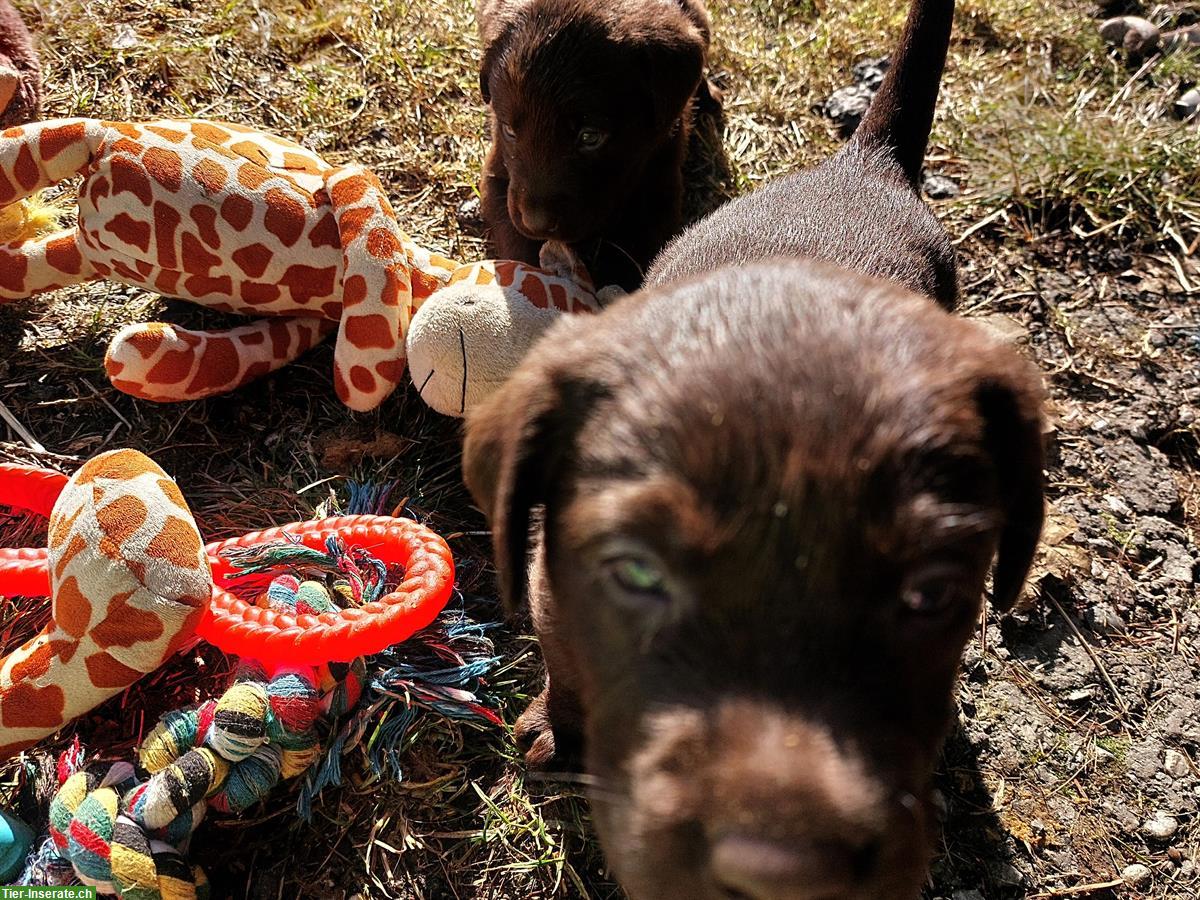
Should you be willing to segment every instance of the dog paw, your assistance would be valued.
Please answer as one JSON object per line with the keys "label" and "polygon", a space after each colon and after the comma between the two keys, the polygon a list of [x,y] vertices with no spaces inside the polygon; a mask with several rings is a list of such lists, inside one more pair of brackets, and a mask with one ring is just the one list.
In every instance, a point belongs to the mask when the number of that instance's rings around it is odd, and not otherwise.
{"label": "dog paw", "polygon": [[526,764],[530,769],[541,770],[551,768],[555,758],[555,739],[547,708],[547,692],[543,691],[538,697],[534,699],[520,716],[514,727],[514,737],[517,747],[524,753]]}

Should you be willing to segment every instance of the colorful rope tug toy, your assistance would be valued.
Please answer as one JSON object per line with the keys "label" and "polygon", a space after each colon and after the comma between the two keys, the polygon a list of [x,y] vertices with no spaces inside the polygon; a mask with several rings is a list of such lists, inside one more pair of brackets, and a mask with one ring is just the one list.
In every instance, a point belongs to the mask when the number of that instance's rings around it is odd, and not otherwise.
{"label": "colorful rope tug toy", "polygon": [[[221,697],[166,714],[141,744],[138,759],[144,779],[130,762],[84,763],[80,750],[63,754],[49,814],[49,838],[30,860],[23,883],[64,884],[76,879],[123,898],[189,897],[205,895],[205,874],[184,859],[188,839],[209,808],[237,814],[262,798],[280,781],[312,771],[323,753],[321,733],[357,705],[365,684],[365,658],[386,650],[433,624],[453,592],[454,566],[445,540],[415,521],[378,515],[351,515],[294,523],[203,546],[182,494],[160,467],[135,450],[118,450],[91,459],[71,478],[42,469],[0,464],[0,503],[49,517],[49,550],[0,549],[0,595],[53,597],[52,620],[42,632],[0,661],[0,759],[31,745],[161,665],[193,635],[241,658],[232,683]],[[499,721],[467,692],[437,685],[436,679],[414,703],[435,709],[457,701],[451,715]],[[445,647],[432,647],[438,658],[475,677],[483,672]],[[386,674],[409,689],[413,673],[395,665]]]}

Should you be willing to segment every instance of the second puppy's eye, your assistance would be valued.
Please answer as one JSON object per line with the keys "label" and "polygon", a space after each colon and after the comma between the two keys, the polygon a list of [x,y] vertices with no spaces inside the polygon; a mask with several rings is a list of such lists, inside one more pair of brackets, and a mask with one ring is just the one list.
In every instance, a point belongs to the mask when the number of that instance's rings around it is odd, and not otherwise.
{"label": "second puppy's eye", "polygon": [[584,151],[593,151],[598,149],[608,140],[608,134],[600,129],[592,127],[585,127],[579,131],[577,139],[579,148]]}
{"label": "second puppy's eye", "polygon": [[640,606],[647,603],[659,603],[668,599],[669,591],[666,577],[663,569],[656,559],[646,556],[632,554],[610,557],[603,561],[603,569],[615,595],[627,602]]}
{"label": "second puppy's eye", "polygon": [[516,141],[517,135],[514,128],[507,123],[501,123],[501,130],[505,138],[510,141]]}

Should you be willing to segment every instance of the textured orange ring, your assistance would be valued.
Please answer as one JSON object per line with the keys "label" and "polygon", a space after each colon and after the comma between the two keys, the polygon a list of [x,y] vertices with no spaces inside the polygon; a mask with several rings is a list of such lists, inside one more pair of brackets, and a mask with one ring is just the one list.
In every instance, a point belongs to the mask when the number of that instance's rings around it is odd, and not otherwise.
{"label": "textured orange ring", "polygon": [[[431,623],[449,600],[454,581],[454,565],[449,547],[439,535],[413,520],[363,515],[299,522],[208,544],[205,548],[214,577],[213,596],[196,633],[228,653],[259,659],[268,664],[290,663],[315,665],[373,654],[402,641]],[[324,550],[326,538],[336,534],[349,546],[364,549],[386,564],[404,567],[404,579],[391,593],[364,606],[316,615],[291,615],[251,605],[222,588],[234,570],[221,555],[222,551],[296,538],[311,549]],[[48,517],[68,478],[60,473],[34,467],[0,464],[0,503]],[[0,548],[0,596],[49,596],[48,550]]]}

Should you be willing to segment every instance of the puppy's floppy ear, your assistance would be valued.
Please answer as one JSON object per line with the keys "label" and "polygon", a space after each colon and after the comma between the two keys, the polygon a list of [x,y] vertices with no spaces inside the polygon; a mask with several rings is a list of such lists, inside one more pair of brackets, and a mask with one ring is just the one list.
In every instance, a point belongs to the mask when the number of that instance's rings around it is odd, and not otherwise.
{"label": "puppy's floppy ear", "polygon": [[491,102],[490,77],[498,61],[508,49],[519,22],[526,15],[529,4],[528,0],[479,0],[476,14],[483,51],[479,76],[482,98],[486,104]]}
{"label": "puppy's floppy ear", "polygon": [[653,118],[659,129],[665,129],[683,113],[701,80],[707,52],[707,39],[698,27],[680,15],[658,25],[635,39],[635,50],[646,73],[646,83],[649,87]]}
{"label": "puppy's floppy ear", "polygon": [[1009,611],[1018,598],[1035,555],[1044,517],[1044,461],[1042,419],[1042,389],[1030,363],[1014,356],[991,374],[984,374],[975,390],[975,399],[984,424],[984,444],[996,470],[1003,520],[993,578],[993,603],[999,612]]}
{"label": "puppy's floppy ear", "polygon": [[495,394],[467,415],[463,460],[464,479],[468,489],[489,520],[492,529],[494,558],[502,598],[511,613],[525,601],[532,511],[548,501],[574,450],[575,437],[586,417],[595,388],[547,365],[529,365],[523,365]]}

